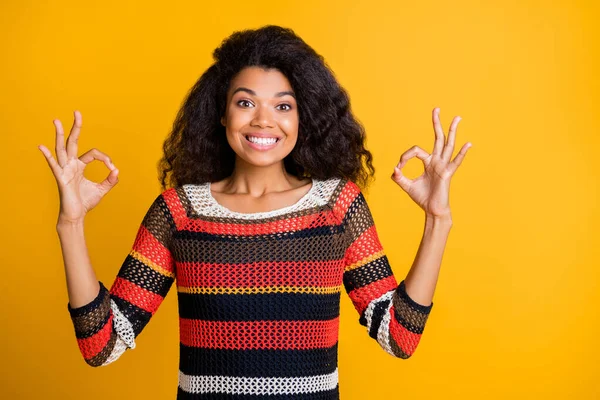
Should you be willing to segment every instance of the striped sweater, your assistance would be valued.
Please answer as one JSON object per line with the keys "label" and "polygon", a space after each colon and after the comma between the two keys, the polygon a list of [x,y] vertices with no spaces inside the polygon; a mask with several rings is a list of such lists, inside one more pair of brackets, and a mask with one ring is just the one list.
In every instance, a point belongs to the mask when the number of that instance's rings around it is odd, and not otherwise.
{"label": "striped sweater", "polygon": [[338,333],[341,290],[345,290],[358,313],[359,321],[386,352],[404,360],[415,352],[433,303],[425,307],[407,296],[403,281],[398,285],[378,237],[371,212],[359,187],[352,180],[336,178],[321,180],[313,178],[311,189],[294,205],[268,212],[242,213],[227,209],[211,195],[210,183],[184,185],[162,191],[150,206],[139,228],[133,245],[109,291],[100,280],[100,291],[90,303],[77,308],[67,305],[73,324],[79,349],[85,361],[92,366],[104,366],[118,359],[126,350],[135,348],[135,340],[148,323],[175,282],[178,295],[180,347],[177,399],[260,399],[339,399],[338,372]]}

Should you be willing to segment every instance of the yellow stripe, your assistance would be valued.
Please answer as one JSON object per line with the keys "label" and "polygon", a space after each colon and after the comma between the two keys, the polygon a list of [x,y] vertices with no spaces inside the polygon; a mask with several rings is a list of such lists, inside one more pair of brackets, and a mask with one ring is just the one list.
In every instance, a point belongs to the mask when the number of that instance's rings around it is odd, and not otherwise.
{"label": "yellow stripe", "polygon": [[160,274],[170,278],[175,278],[174,272],[169,271],[165,269],[161,266],[153,262],[149,259],[144,256],[140,253],[134,250],[133,249],[130,253],[131,256],[147,266]]}
{"label": "yellow stripe", "polygon": [[341,286],[325,287],[309,287],[287,286],[268,286],[266,287],[241,287],[237,288],[225,287],[178,287],[178,291],[183,293],[200,294],[252,294],[275,293],[299,293],[322,294],[329,294],[341,292]]}
{"label": "yellow stripe", "polygon": [[356,262],[352,264],[345,267],[345,271],[349,271],[358,268],[384,256],[384,251],[383,249],[379,251]]}

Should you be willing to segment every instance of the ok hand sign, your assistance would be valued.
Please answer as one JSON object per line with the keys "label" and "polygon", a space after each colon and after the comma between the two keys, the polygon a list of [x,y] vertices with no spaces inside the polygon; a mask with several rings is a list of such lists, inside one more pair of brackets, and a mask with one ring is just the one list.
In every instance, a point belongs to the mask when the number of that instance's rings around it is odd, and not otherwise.
{"label": "ok hand sign", "polygon": [[[53,121],[56,128],[56,156],[58,161],[54,159],[50,151],[43,145],[37,146],[45,157],[57,182],[60,196],[60,211],[57,225],[66,224],[82,223],[86,214],[97,205],[104,195],[118,183],[118,170],[112,163],[108,155],[94,148],[77,158],[78,148],[77,144],[82,124],[82,117],[79,111],[74,111],[75,119],[67,141],[67,147],[65,148],[62,124],[58,119]],[[100,183],[93,182],[85,178],[83,174],[85,167],[94,160],[102,161],[110,170],[108,177]]]}
{"label": "ok hand sign", "polygon": [[[429,154],[418,146],[414,146],[402,154],[398,163],[391,177],[425,212],[429,216],[439,217],[444,216],[451,216],[449,204],[449,192],[450,180],[472,145],[470,142],[464,144],[454,160],[450,161],[453,153],[457,126],[461,118],[457,116],[452,120],[447,140],[444,134],[439,118],[439,108],[434,108],[432,115],[435,138],[433,153]],[[413,180],[409,179],[402,174],[401,169],[409,160],[415,156],[424,162],[424,173]]]}

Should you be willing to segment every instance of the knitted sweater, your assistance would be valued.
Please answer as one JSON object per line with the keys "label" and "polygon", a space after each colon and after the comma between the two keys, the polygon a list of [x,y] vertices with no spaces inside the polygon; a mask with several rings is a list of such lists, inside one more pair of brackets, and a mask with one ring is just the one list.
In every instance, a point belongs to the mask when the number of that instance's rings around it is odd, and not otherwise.
{"label": "knitted sweater", "polygon": [[398,285],[378,237],[370,210],[359,187],[351,180],[336,178],[321,180],[313,178],[311,189],[296,204],[269,212],[243,213],[232,211],[218,203],[211,194],[210,183],[184,185],[163,191],[150,206],[138,230],[135,241],[109,291],[100,280],[100,290],[94,301],[77,308],[67,307],[73,323],[78,346],[85,361],[92,366],[104,366],[116,360],[127,350],[135,348],[135,340],[148,323],[175,282],[178,297],[180,345],[177,399],[258,399],[269,394],[268,399],[339,399],[338,372],[338,334],[341,288],[347,293],[358,313],[359,321],[386,352],[404,360],[415,352],[433,303],[425,307],[407,296],[403,281]]}

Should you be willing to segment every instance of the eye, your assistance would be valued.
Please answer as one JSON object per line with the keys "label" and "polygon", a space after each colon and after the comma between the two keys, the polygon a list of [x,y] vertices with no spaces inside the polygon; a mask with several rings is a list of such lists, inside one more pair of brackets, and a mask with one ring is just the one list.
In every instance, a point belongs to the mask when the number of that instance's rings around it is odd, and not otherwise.
{"label": "eye", "polygon": [[[243,102],[244,103],[252,104],[247,100],[240,100],[235,104],[241,105],[239,104]],[[246,107],[244,106],[243,106],[244,108]]]}
{"label": "eye", "polygon": [[288,111],[292,109],[292,106],[291,105],[286,103],[287,104],[282,104],[279,106],[286,106],[289,108],[286,110],[283,111]]}

